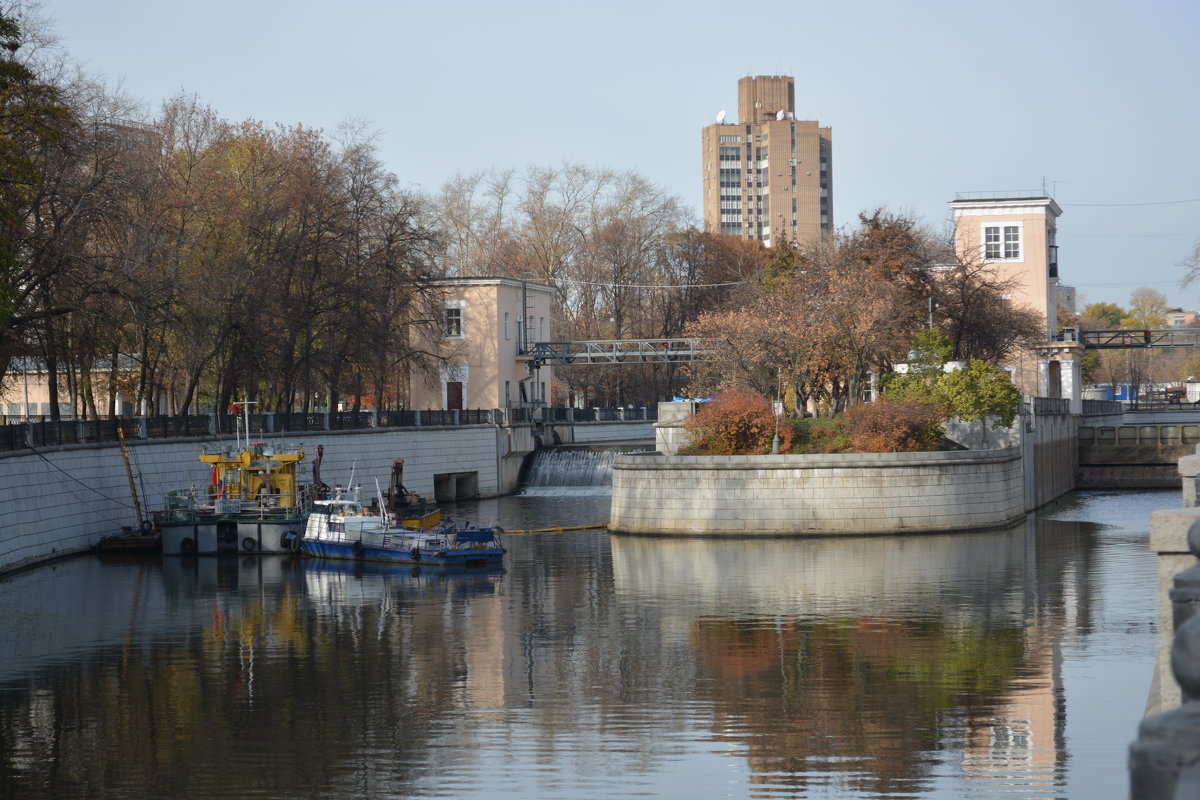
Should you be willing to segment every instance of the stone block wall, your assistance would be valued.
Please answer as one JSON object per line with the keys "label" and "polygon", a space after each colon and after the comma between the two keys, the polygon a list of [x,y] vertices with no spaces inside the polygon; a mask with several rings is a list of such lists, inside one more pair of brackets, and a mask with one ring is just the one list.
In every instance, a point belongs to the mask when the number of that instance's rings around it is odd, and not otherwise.
{"label": "stone block wall", "polygon": [[1007,448],[993,451],[821,455],[709,456],[627,455],[614,459],[610,531],[629,533],[739,535],[801,535],[910,533],[1002,527],[1025,517],[1025,496],[1020,449]]}
{"label": "stone block wall", "polygon": [[[119,533],[123,526],[137,526],[128,480],[119,446],[114,443],[68,446],[31,452],[20,450],[0,455],[0,572],[91,548],[104,536]],[[392,429],[369,432],[313,432],[283,437],[283,441],[301,443],[306,453],[301,483],[311,483],[311,462],[317,444],[325,445],[321,479],[330,486],[353,481],[373,493],[375,478],[386,488],[394,460],[405,459],[404,483],[409,489],[432,499],[435,474],[477,472],[479,495],[489,497],[514,490],[522,453],[509,453],[503,428],[480,426]],[[203,446],[213,451],[234,441],[227,439],[130,441],[129,451],[145,514],[163,507],[167,491],[208,484],[210,470],[197,459]],[[516,470],[503,468],[511,460],[518,462]],[[501,473],[509,476],[502,484]]]}

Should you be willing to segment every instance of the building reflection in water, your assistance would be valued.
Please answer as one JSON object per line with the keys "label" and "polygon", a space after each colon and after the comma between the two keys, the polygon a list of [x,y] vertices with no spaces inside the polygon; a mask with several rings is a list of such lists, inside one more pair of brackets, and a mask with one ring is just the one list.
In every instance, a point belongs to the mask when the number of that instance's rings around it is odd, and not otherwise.
{"label": "building reflection in water", "polygon": [[745,747],[756,782],[794,791],[835,784],[871,795],[890,796],[922,791],[938,760],[959,752],[963,779],[1035,791],[1062,784],[1065,712],[1059,647],[1066,627],[1087,629],[1087,537],[1077,524],[1042,522],[1036,536],[1033,521],[1002,532],[918,537],[748,541],[710,538],[612,537],[614,585],[621,601],[659,610],[662,636],[687,643],[696,653],[699,683],[713,703],[713,735]]}
{"label": "building reflection in water", "polygon": [[213,558],[111,563],[79,558],[0,582],[6,625],[0,628],[0,797],[194,796],[215,797],[488,796],[499,787],[516,796],[615,796],[683,791],[690,772],[719,760],[746,770],[753,793],[803,795],[828,791],[894,798],[930,790],[933,780],[958,782],[962,794],[1053,794],[1063,785],[1065,708],[1060,655],[1064,641],[1090,631],[1096,526],[1042,521],[1000,532],[899,538],[729,540],[609,536],[603,532],[510,538],[505,572],[469,575],[279,558]]}

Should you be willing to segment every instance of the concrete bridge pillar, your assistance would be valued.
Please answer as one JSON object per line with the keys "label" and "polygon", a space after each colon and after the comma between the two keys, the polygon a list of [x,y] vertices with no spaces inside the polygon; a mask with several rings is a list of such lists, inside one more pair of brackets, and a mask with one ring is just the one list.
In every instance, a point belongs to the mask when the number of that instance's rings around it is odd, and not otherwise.
{"label": "concrete bridge pillar", "polygon": [[1060,359],[1061,396],[1069,399],[1069,413],[1079,415],[1083,413],[1082,398],[1082,366],[1079,360],[1073,359]]}
{"label": "concrete bridge pillar", "polygon": [[1082,359],[1084,352],[1083,346],[1077,342],[1067,341],[1063,342],[1049,342],[1036,348],[1038,372],[1038,396],[1064,398],[1069,401],[1069,411],[1073,414],[1082,414]]}

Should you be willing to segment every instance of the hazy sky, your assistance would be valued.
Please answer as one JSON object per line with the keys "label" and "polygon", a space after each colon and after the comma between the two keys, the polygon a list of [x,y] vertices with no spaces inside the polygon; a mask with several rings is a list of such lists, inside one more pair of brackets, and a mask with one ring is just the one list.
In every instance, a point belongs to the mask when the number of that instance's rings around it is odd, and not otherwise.
{"label": "hazy sky", "polygon": [[70,55],[153,109],[178,92],[195,94],[229,120],[250,118],[333,130],[346,119],[363,120],[379,132],[379,153],[404,184],[432,192],[453,175],[497,167],[555,166],[566,161],[641,173],[701,213],[700,131],[722,108],[736,115],[736,81],[746,74],[790,74],[796,78],[797,116],[833,127],[835,224],[850,227],[859,212],[881,205],[943,228],[956,192],[1045,189],[1065,210],[1059,222],[1060,270],[1065,283],[1078,287],[1081,302],[1126,302],[1132,289],[1149,285],[1186,309],[1200,308],[1200,285],[1181,291],[1182,261],[1200,238],[1200,1],[1036,2],[768,0],[738,6],[708,2],[449,2],[262,0],[49,0],[44,7]]}

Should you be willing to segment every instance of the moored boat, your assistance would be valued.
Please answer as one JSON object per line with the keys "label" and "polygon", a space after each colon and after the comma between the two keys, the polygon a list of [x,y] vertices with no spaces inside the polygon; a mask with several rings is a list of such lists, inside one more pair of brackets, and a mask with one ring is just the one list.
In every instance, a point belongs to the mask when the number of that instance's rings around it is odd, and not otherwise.
{"label": "moored boat", "polygon": [[376,511],[364,506],[353,493],[332,499],[314,501],[303,536],[292,539],[292,549],[315,558],[413,564],[470,569],[501,564],[505,550],[499,538],[503,531],[497,526],[483,528],[469,525],[459,525],[442,518],[436,509],[416,508],[398,518],[386,510]]}
{"label": "moored boat", "polygon": [[213,453],[203,449],[198,459],[210,468],[209,486],[203,488],[193,487],[168,493],[161,523],[163,555],[202,555],[282,553],[287,551],[288,541],[303,529],[308,516],[310,493],[299,485],[299,472],[306,453],[301,446],[280,441],[251,441],[249,433],[239,430],[237,442]]}

